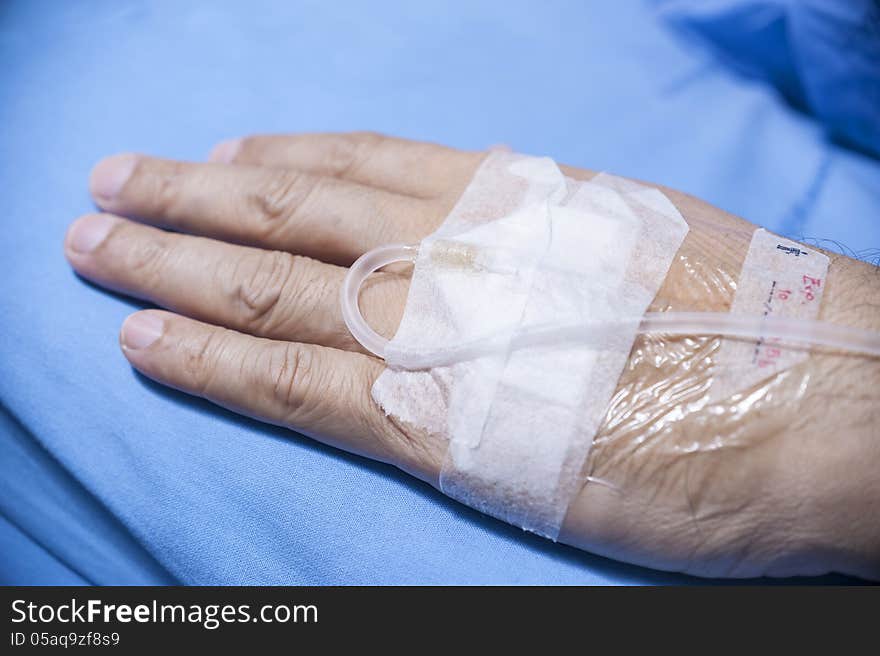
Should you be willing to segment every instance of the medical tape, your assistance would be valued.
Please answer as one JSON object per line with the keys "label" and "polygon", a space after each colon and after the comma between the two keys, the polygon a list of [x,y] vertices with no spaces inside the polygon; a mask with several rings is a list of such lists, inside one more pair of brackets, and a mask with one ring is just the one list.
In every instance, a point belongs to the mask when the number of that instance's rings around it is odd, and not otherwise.
{"label": "medical tape", "polygon": [[[809,320],[818,318],[830,259],[820,252],[762,229],[756,229],[753,234],[737,284],[730,310],[730,315],[742,315]],[[709,398],[714,402],[748,390],[770,377],[783,372],[808,358],[809,352],[802,348],[793,348],[783,345],[778,338],[763,337],[749,340],[724,338],[718,351]]]}
{"label": "medical tape", "polygon": [[[403,319],[388,348],[399,368],[389,367],[375,382],[372,395],[386,413],[449,440],[439,486],[447,494],[481,511],[555,540],[571,501],[585,480],[580,472],[633,344],[639,322],[659,288],[687,231],[687,224],[661,192],[602,174],[585,183],[566,179],[551,160],[497,152],[488,156],[444,224],[420,245]],[[627,319],[598,343],[543,344],[513,349],[503,346],[530,326]],[[421,371],[407,369],[406,352],[460,343],[488,333],[501,335],[493,350],[478,357]]]}

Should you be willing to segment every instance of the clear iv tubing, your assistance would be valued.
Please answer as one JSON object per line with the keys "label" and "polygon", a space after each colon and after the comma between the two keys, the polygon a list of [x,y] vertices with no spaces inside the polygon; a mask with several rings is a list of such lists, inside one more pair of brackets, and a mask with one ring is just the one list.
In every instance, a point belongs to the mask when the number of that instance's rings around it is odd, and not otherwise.
{"label": "clear iv tubing", "polygon": [[368,351],[386,360],[389,365],[414,370],[448,365],[484,356],[501,350],[560,343],[588,343],[613,333],[638,321],[637,333],[660,333],[670,335],[722,335],[735,338],[756,339],[826,347],[880,358],[880,333],[832,324],[824,321],[733,314],[720,312],[649,312],[640,318],[575,323],[568,325],[551,324],[530,326],[513,334],[507,331],[482,337],[439,349],[400,349],[377,333],[366,323],[359,309],[358,298],[360,287],[369,275],[383,267],[396,262],[414,262],[418,253],[418,245],[385,245],[372,250],[360,257],[349,270],[341,291],[341,301],[343,318],[353,337]]}

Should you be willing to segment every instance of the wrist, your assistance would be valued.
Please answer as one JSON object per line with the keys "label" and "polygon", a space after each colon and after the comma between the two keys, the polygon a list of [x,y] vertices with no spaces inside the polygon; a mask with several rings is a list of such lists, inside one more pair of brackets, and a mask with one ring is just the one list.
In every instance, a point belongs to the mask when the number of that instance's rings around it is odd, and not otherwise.
{"label": "wrist", "polygon": [[[811,383],[804,400],[804,408],[810,428],[808,448],[810,466],[807,475],[812,480],[810,513],[815,521],[815,538],[826,544],[834,560],[836,570],[869,578],[880,578],[880,399],[880,359],[848,354],[816,353],[810,358]],[[831,323],[880,332],[880,268],[840,255],[830,254],[831,262],[820,318]]]}
{"label": "wrist", "polygon": [[[880,408],[880,360],[813,349],[805,360],[728,398],[710,400],[721,337],[669,338],[657,335],[637,339],[605,422],[595,439],[584,476],[611,483],[617,490],[588,483],[569,511],[565,540],[577,545],[644,564],[694,573],[736,576],[818,574],[833,570],[864,576],[878,576],[880,525],[877,428]],[[663,189],[691,226],[689,233],[650,309],[654,311],[729,311],[756,226],[682,193]],[[831,261],[819,316],[824,321],[880,331],[880,272],[869,265],[829,253]]]}

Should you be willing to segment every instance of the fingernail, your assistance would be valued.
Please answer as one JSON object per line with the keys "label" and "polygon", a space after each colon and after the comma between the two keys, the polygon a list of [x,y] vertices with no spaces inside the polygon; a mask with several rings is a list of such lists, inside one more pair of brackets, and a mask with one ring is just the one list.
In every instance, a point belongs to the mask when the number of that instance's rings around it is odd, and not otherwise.
{"label": "fingernail", "polygon": [[139,312],[129,316],[123,324],[121,331],[121,340],[124,348],[135,350],[147,348],[162,336],[165,322],[157,315],[150,312]]}
{"label": "fingernail", "polygon": [[93,251],[106,237],[115,222],[114,218],[105,214],[96,214],[82,217],[75,221],[68,230],[67,244],[70,250],[84,254]]}
{"label": "fingernail", "polygon": [[232,162],[240,150],[242,141],[241,139],[230,139],[219,143],[213,148],[209,156],[209,161],[220,163],[228,163]]}
{"label": "fingernail", "polygon": [[125,153],[104,158],[93,168],[90,178],[90,189],[93,197],[105,200],[112,200],[117,196],[131,176],[138,159],[137,154]]}

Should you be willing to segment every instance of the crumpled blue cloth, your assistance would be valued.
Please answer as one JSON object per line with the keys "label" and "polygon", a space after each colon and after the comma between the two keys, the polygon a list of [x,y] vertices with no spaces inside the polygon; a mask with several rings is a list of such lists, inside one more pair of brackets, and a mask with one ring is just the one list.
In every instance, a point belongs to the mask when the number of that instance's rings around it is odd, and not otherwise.
{"label": "crumpled blue cloth", "polygon": [[780,91],[792,104],[816,117],[831,137],[876,156],[880,156],[880,3],[876,0],[659,0],[666,18],[673,24],[704,37],[722,60],[748,76],[768,82]]}
{"label": "crumpled blue cloth", "polygon": [[151,383],[133,372],[119,351],[116,332],[126,315],[142,305],[78,280],[61,255],[65,228],[77,216],[93,209],[85,187],[92,163],[110,153],[129,149],[188,159],[202,159],[217,140],[253,132],[370,129],[467,148],[507,143],[522,152],[553,155],[558,161],[671,185],[790,236],[835,239],[858,251],[880,244],[880,168],[876,160],[828,142],[822,124],[791,108],[764,84],[749,81],[668,30],[649,4],[507,1],[451,5],[435,0],[412,3],[243,2],[126,0],[110,3],[59,3],[46,0],[6,0],[0,10],[0,164],[3,237],[0,277],[0,582],[65,583],[658,583],[691,579],[620,564],[540,539],[469,510],[391,468],[346,454]]}

